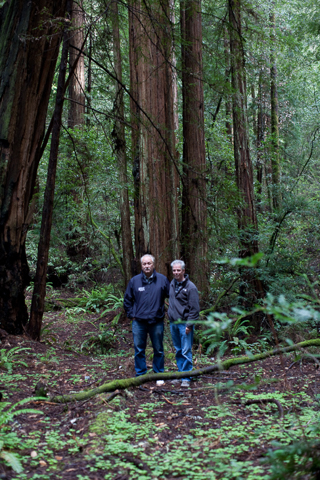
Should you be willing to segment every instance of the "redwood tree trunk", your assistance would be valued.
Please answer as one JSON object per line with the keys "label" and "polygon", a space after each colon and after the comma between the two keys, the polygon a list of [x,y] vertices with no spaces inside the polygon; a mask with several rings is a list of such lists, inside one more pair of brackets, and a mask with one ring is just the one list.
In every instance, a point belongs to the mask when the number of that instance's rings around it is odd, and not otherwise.
{"label": "redwood tree trunk", "polygon": [[265,125],[264,110],[263,91],[263,87],[262,83],[263,79],[263,72],[261,69],[259,73],[258,98],[258,106],[257,137],[257,179],[258,187],[257,191],[258,195],[258,203],[257,207],[261,210],[262,191],[263,181],[263,171],[264,167],[263,156],[263,148],[265,137]]}
{"label": "redwood tree trunk", "polygon": [[180,5],[181,19],[182,51],[182,85],[183,107],[183,181],[182,204],[182,226],[181,230],[182,254],[186,262],[186,269],[202,294],[202,298],[206,297],[208,291],[207,270],[207,231],[206,182],[205,178],[206,168],[204,129],[204,106],[202,76],[202,37],[201,14],[201,0],[183,0]]}
{"label": "redwood tree trunk", "polygon": [[47,109],[61,36],[61,17],[64,17],[66,1],[42,0],[35,2],[18,0],[5,3],[0,11],[0,177],[0,327],[13,334],[21,334],[28,318],[24,297],[25,289],[29,281],[29,274],[25,251],[25,242],[28,226],[27,220],[29,204],[33,195],[38,164],[40,157],[38,153],[43,139]]}
{"label": "redwood tree trunk", "polygon": [[[40,337],[46,290],[46,278],[52,219],[56,172],[58,156],[59,140],[63,107],[66,74],[69,45],[69,24],[65,28],[57,90],[55,112],[54,110],[52,133],[48,170],[46,188],[45,192],[39,243],[38,248],[37,268],[36,273],[32,300],[30,320],[28,327],[28,332],[34,340],[40,340]],[[67,11],[71,13],[71,0],[67,0]]]}
{"label": "redwood tree trunk", "polygon": [[[270,26],[271,32],[270,36],[271,44],[271,51],[270,58],[271,68],[270,72],[271,88],[271,144],[272,148],[271,155],[272,179],[273,189],[272,187],[273,199],[273,205],[274,209],[278,209],[281,203],[280,184],[280,167],[279,144],[279,122],[278,115],[279,115],[277,83],[277,71],[275,51],[274,44],[276,39],[275,26],[275,14],[273,9],[270,15]],[[274,9],[274,1],[272,6]]]}
{"label": "redwood tree trunk", "polygon": [[234,139],[234,153],[237,185],[239,193],[238,222],[240,241],[240,257],[243,258],[258,252],[257,229],[257,221],[254,197],[252,164],[250,158],[246,100],[247,95],[243,48],[241,42],[241,0],[229,0],[230,43],[231,59],[231,70],[233,93],[233,117]]}
{"label": "redwood tree trunk", "polygon": [[157,269],[164,274],[171,274],[170,263],[178,254],[178,220],[177,197],[178,183],[177,170],[175,164],[176,156],[174,88],[176,84],[172,66],[171,6],[169,0],[161,4],[144,2],[136,0],[131,3],[129,14],[130,42],[130,59],[131,105],[133,169],[135,192],[135,235],[136,257],[148,252],[157,257]]}
{"label": "redwood tree trunk", "polygon": [[[85,121],[85,76],[84,55],[81,53],[79,57],[79,50],[83,49],[84,37],[84,13],[81,0],[76,1],[78,2],[72,1],[72,15],[71,13],[72,28],[70,34],[70,49],[69,56],[70,68],[75,64],[77,64],[71,76],[69,86],[69,98],[70,102],[69,111],[68,124],[69,128],[72,128],[83,125]],[[74,45],[76,49],[72,48]]]}
{"label": "redwood tree trunk", "polygon": [[114,148],[117,156],[119,172],[120,190],[120,197],[119,201],[121,220],[121,229],[122,249],[123,253],[122,260],[123,269],[125,278],[123,279],[126,287],[131,277],[131,265],[134,258],[131,232],[130,213],[128,186],[127,166],[126,145],[124,121],[124,106],[122,82],[122,66],[119,27],[118,3],[115,1],[111,4],[112,14],[113,46],[114,58],[114,68],[117,80],[116,85],[114,113],[115,113],[115,123],[113,131]]}
{"label": "redwood tree trunk", "polygon": [[[240,248],[239,254],[240,258],[245,258],[259,252],[258,243],[258,230],[254,196],[252,163],[250,158],[246,100],[247,96],[246,87],[246,81],[244,59],[241,30],[241,0],[229,0],[229,6],[230,43],[231,59],[231,69],[233,93],[233,116],[234,138],[234,151],[236,178],[239,195],[239,203],[237,211],[238,215],[238,229]],[[243,305],[251,308],[256,299],[264,296],[264,290],[261,282],[254,269],[245,268],[240,270],[242,280],[240,288],[240,293]],[[252,322],[258,331],[260,324],[260,317],[254,317]]]}

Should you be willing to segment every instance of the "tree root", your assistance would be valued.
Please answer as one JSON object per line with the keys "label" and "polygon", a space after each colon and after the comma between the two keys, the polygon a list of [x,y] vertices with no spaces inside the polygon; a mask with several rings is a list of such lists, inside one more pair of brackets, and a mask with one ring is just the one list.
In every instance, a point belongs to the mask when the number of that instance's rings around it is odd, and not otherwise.
{"label": "tree root", "polygon": [[286,347],[274,349],[263,353],[250,356],[245,356],[233,358],[215,364],[211,366],[198,369],[187,372],[174,372],[146,374],[141,376],[119,380],[115,380],[90,390],[71,395],[63,395],[53,396],[50,401],[58,403],[67,403],[73,401],[80,401],[85,400],[99,394],[106,392],[113,392],[116,390],[122,390],[142,385],[148,382],[160,380],[181,379],[187,377],[195,377],[210,373],[217,371],[226,370],[236,365],[251,363],[284,353],[288,353],[303,348],[307,348],[313,346],[320,347],[320,339],[317,338],[298,343],[298,344]]}

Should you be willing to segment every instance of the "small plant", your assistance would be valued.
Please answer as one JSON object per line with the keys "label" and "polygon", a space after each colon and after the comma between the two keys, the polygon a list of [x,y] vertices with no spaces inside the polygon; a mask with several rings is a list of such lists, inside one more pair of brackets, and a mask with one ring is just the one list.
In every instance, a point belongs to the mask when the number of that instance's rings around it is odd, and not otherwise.
{"label": "small plant", "polygon": [[320,423],[318,422],[310,428],[306,429],[304,437],[296,440],[290,445],[284,445],[278,442],[274,442],[275,450],[269,450],[265,462],[271,464],[271,475],[270,480],[299,480],[303,478],[319,478],[320,474],[320,443],[318,439],[308,438],[308,435],[311,431],[318,436],[320,432]]}
{"label": "small plant", "polygon": [[27,398],[13,405],[5,411],[5,408],[10,404],[6,402],[0,404],[0,457],[8,463],[12,468],[15,472],[20,473],[23,471],[23,468],[17,454],[11,452],[8,450],[15,448],[15,449],[21,447],[21,441],[15,432],[10,432],[8,427],[6,426],[16,415],[29,413],[42,414],[43,412],[38,410],[32,409],[23,409],[15,410],[16,408],[34,399],[30,398]]}
{"label": "small plant", "polygon": [[94,289],[90,292],[83,290],[85,296],[80,299],[79,307],[84,309],[86,311],[90,311],[94,310],[98,313],[103,309],[104,309],[100,317],[101,318],[107,313],[118,309],[123,307],[123,295],[119,292],[114,292],[114,288],[112,284],[102,287]]}
{"label": "small plant", "polygon": [[85,335],[90,337],[82,343],[81,347],[81,351],[86,349],[89,353],[90,351],[95,350],[103,354],[107,353],[115,344],[115,330],[107,324],[103,323],[99,323],[99,333],[97,334],[94,332],[89,332]]}
{"label": "small plant", "polygon": [[52,349],[48,349],[45,355],[41,355],[39,359],[39,361],[46,364],[55,363],[59,363],[59,359],[55,356],[54,355],[54,350]]}
{"label": "small plant", "polygon": [[4,349],[4,348],[0,350],[0,368],[5,369],[11,374],[13,369],[14,364],[15,365],[22,365],[26,367],[28,366],[24,361],[20,359],[21,354],[23,351],[30,350],[30,348],[15,347],[8,350]]}
{"label": "small plant", "polygon": [[[235,320],[229,319],[225,313],[211,312],[205,324],[208,328],[202,333],[203,340],[202,344],[208,355],[214,348],[218,348],[218,355],[222,358],[228,347],[229,343],[234,345],[233,349],[233,353],[239,353],[243,350],[247,349],[248,345],[245,339],[238,338],[240,337],[249,335],[249,332],[252,327],[249,325],[249,321],[240,317]],[[221,321],[216,321],[215,319],[219,320]]]}
{"label": "small plant", "polygon": [[41,328],[41,332],[40,336],[41,340],[45,340],[47,343],[51,344],[56,342],[58,340],[57,339],[52,330],[52,326],[55,322],[55,320],[52,320]]}

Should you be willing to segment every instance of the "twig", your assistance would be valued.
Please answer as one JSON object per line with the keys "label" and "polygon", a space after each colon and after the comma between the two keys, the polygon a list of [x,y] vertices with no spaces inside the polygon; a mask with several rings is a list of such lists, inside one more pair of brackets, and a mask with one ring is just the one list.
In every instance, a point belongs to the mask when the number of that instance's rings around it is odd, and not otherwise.
{"label": "twig", "polygon": [[179,391],[175,390],[163,389],[158,389],[160,390],[156,390],[152,391],[152,393],[156,393],[161,395],[163,393],[168,393],[180,395],[184,395],[184,392]]}
{"label": "twig", "polygon": [[169,401],[164,395],[161,395],[161,396],[167,403],[171,405],[176,405],[174,403]]}
{"label": "twig", "polygon": [[117,395],[121,395],[122,393],[121,391],[117,390],[116,391],[112,393],[106,398],[106,402],[109,402],[114,399]]}
{"label": "twig", "polygon": [[282,419],[283,419],[284,414],[282,405],[281,404],[279,401],[273,398],[267,398],[265,399],[256,399],[248,400],[243,404],[242,405],[246,406],[256,404],[261,404],[274,403],[277,405],[279,413],[279,418]]}
{"label": "twig", "polygon": [[208,313],[215,311],[222,298],[227,295],[230,290],[231,290],[233,286],[241,277],[239,276],[232,280],[232,281],[225,291],[220,294],[217,299],[214,305],[208,309],[205,310],[200,312],[200,315],[205,315]]}

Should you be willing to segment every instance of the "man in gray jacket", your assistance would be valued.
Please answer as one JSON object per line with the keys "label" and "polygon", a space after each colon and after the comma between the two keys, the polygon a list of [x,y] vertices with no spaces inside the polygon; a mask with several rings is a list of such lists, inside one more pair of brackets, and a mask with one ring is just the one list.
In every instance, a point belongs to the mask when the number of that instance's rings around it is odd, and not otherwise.
{"label": "man in gray jacket", "polygon": [[[193,322],[198,319],[200,310],[198,290],[185,273],[185,263],[180,260],[174,260],[171,264],[174,279],[172,281],[170,285],[169,298],[169,305],[168,314],[170,321],[170,328],[173,342],[176,352],[176,359],[179,372],[188,371],[192,370],[192,355],[193,335],[194,327]],[[189,387],[191,378],[183,378],[181,385],[185,387]]]}

